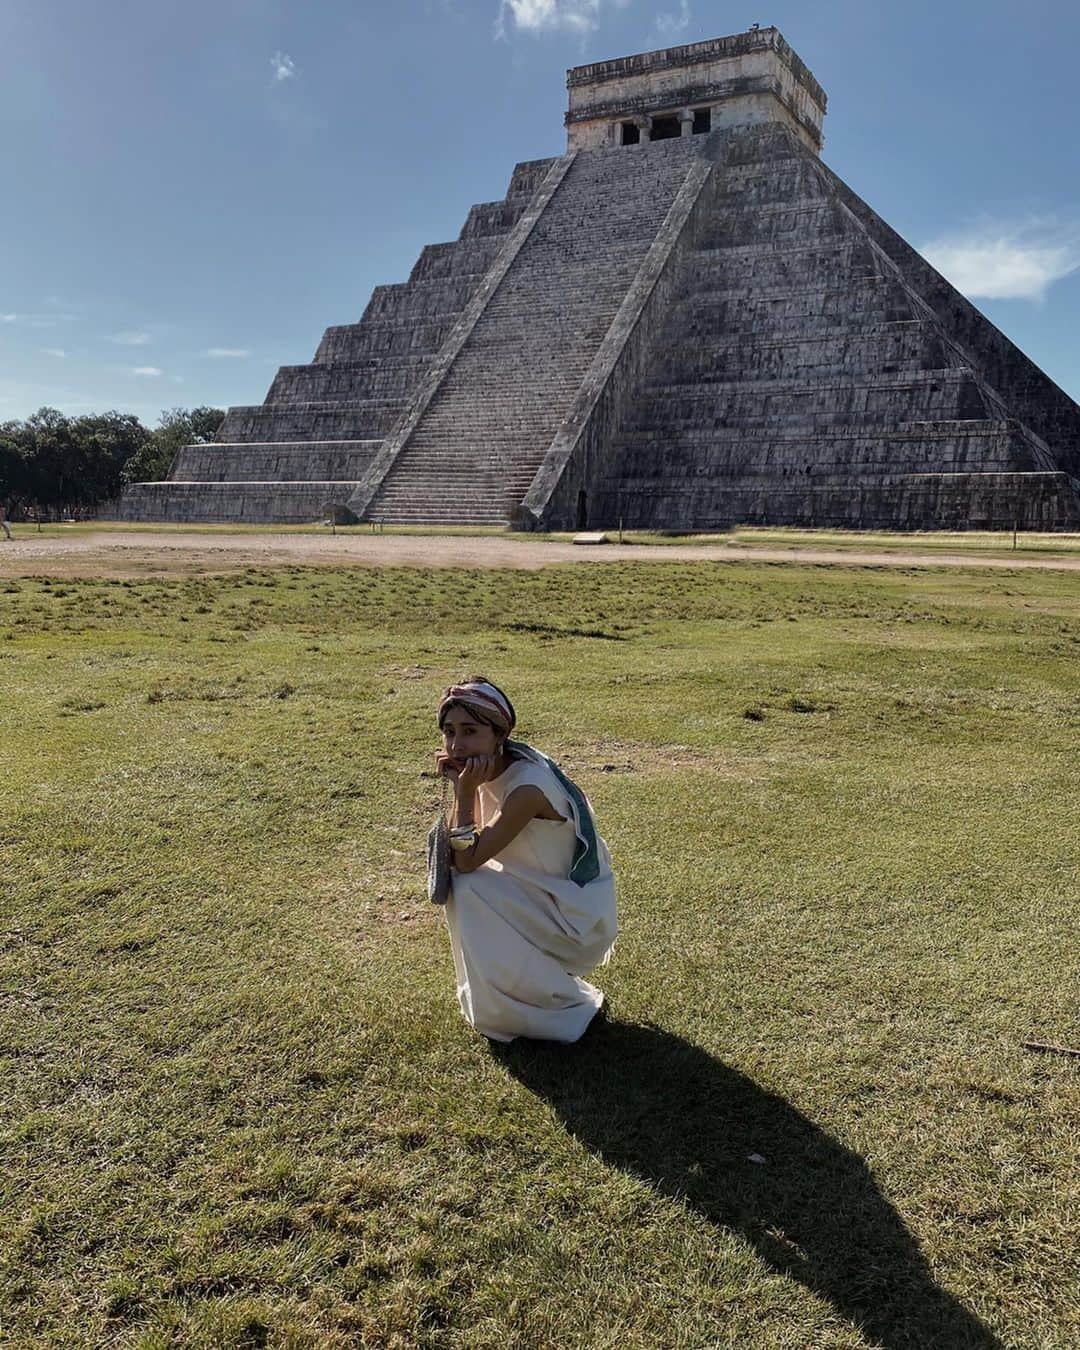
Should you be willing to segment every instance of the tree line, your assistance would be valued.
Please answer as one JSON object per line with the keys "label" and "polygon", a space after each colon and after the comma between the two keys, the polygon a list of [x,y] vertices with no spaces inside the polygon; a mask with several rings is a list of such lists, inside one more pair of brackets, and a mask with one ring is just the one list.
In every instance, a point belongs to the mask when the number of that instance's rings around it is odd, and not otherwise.
{"label": "tree line", "polygon": [[184,445],[213,441],[224,416],[224,410],[204,406],[190,409],[176,407],[163,411],[155,428],[146,428],[136,415],[115,411],[71,417],[45,406],[27,418],[0,423],[0,500],[14,519],[91,515],[107,502],[118,497],[127,483],[164,480],[178,450]]}

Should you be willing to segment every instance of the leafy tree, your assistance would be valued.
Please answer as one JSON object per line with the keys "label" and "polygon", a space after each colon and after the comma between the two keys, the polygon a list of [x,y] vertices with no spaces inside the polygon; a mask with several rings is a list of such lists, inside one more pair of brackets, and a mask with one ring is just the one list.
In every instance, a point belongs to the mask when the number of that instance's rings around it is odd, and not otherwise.
{"label": "leafy tree", "polygon": [[0,434],[9,452],[3,456],[3,490],[7,495],[34,501],[47,508],[91,507],[119,494],[123,465],[142,447],[150,434],[134,415],[114,411],[71,418],[54,408],[43,407],[23,422],[5,424]]}
{"label": "leafy tree", "polygon": [[94,505],[119,495],[123,482],[122,474],[128,462],[142,450],[152,436],[135,415],[111,411],[103,414],[79,417],[70,424],[75,448],[73,477],[79,488],[73,497],[81,504]]}
{"label": "leafy tree", "polygon": [[157,480],[165,477],[178,450],[184,445],[212,441],[225,414],[221,410],[204,407],[192,409],[173,408],[162,412],[157,428],[149,431],[135,415],[115,411],[72,417],[45,406],[24,420],[0,423],[0,498],[15,514],[32,504],[52,513],[65,508],[92,508],[119,495],[125,483]]}
{"label": "leafy tree", "polygon": [[123,472],[123,483],[160,481],[166,478],[175,456],[184,445],[209,443],[214,440],[225,415],[224,410],[201,406],[193,409],[174,408],[162,411],[157,428],[150,432],[147,441],[125,465]]}
{"label": "leafy tree", "polygon": [[10,422],[0,425],[0,501],[10,509],[15,509],[26,500],[36,498],[38,483],[36,469],[32,459],[26,452],[26,442],[20,422]]}
{"label": "leafy tree", "polygon": [[57,409],[45,406],[32,415],[23,422],[25,453],[33,463],[37,489],[35,496],[44,506],[60,506],[76,494],[78,478],[79,457],[70,419]]}

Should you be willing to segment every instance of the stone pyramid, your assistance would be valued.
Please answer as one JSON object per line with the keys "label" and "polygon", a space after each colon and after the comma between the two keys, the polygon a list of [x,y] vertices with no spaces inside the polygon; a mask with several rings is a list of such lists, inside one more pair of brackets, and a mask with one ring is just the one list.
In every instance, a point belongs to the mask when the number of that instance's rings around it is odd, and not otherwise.
{"label": "stone pyramid", "polygon": [[567,155],[517,165],[504,200],[473,207],[456,242],[425,247],[407,283],[376,288],[360,323],[328,329],[311,365],[281,368],[262,406],[230,408],[217,444],[185,447],[164,483],[135,485],[120,504],[126,519],[257,521],[354,520],[399,523],[480,523],[538,530],[615,526],[704,531],[741,522],[865,528],[1080,528],[1080,408],[828,169],[819,158],[826,95],[776,29],[758,31],[571,70]]}

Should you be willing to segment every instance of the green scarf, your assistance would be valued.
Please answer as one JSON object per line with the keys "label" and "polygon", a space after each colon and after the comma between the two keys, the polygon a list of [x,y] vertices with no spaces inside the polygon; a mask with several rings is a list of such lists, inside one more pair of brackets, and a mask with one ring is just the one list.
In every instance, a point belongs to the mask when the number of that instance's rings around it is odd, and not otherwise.
{"label": "green scarf", "polygon": [[600,858],[595,825],[590,807],[584,794],[576,784],[564,774],[554,760],[526,743],[507,740],[504,748],[540,763],[550,769],[571,800],[575,814],[574,822],[577,841],[573,862],[569,874],[569,879],[578,885],[583,886],[597,879],[600,873]]}

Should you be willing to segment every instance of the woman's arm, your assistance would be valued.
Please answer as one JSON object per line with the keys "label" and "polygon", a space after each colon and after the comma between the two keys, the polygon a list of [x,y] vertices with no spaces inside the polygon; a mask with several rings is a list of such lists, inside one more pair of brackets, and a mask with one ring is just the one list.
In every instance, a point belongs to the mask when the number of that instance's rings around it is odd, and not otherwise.
{"label": "woman's arm", "polygon": [[550,813],[551,808],[544,792],[534,785],[525,784],[510,792],[500,811],[491,824],[480,831],[476,844],[466,850],[451,850],[452,865],[458,872],[471,872],[490,859],[497,856],[534,817]]}
{"label": "woman's arm", "polygon": [[442,750],[436,754],[436,774],[450,782],[453,787],[453,801],[447,813],[447,824],[450,829],[473,824],[476,816],[476,795],[479,784],[494,777],[495,757],[476,757],[462,764],[456,762]]}

